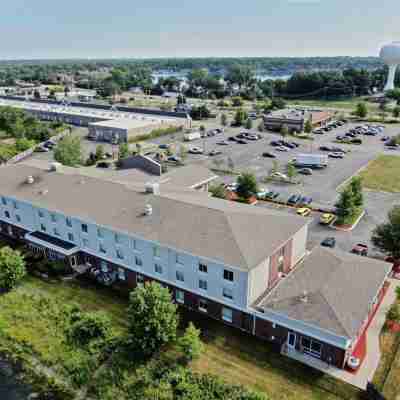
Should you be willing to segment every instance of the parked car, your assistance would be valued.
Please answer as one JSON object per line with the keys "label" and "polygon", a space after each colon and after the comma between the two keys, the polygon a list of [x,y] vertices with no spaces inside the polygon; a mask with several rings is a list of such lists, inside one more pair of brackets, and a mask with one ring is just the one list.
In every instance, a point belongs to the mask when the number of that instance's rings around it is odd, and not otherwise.
{"label": "parked car", "polygon": [[171,162],[180,163],[181,163],[181,159],[179,157],[175,156],[169,156],[167,159],[167,161]]}
{"label": "parked car", "polygon": [[390,138],[389,136],[383,136],[381,139],[381,141],[385,142],[391,139]]}
{"label": "parked car", "polygon": [[303,175],[312,175],[313,173],[312,169],[310,168],[303,168],[299,170],[299,173]]}
{"label": "parked car", "polygon": [[242,144],[248,144],[248,142],[247,141],[243,139],[239,139],[238,141],[237,139],[237,143]]}
{"label": "parked car", "polygon": [[234,190],[235,192],[238,186],[238,183],[237,182],[233,182],[233,183],[227,185],[226,188],[229,190],[234,192]]}
{"label": "parked car", "polygon": [[271,146],[276,147],[281,146],[281,142],[279,141],[273,140],[275,141],[271,141],[270,144]]}
{"label": "parked car", "polygon": [[360,144],[360,146],[363,142],[362,143],[362,139],[359,138],[355,138],[351,140],[351,143],[356,144]]}
{"label": "parked car", "polygon": [[49,148],[42,146],[38,146],[35,148],[35,152],[49,152],[50,150]]}
{"label": "parked car", "polygon": [[336,245],[336,239],[333,237],[327,237],[321,242],[321,246],[325,247],[334,248]]}
{"label": "parked car", "polygon": [[246,138],[248,140],[254,141],[259,140],[259,137],[256,135],[247,135]]}
{"label": "parked car", "polygon": [[194,154],[203,154],[203,149],[202,149],[198,147],[192,147],[189,149],[189,153]]}
{"label": "parked car", "polygon": [[276,155],[270,152],[265,152],[261,154],[263,155],[262,156],[266,158],[276,158]]}
{"label": "parked car", "polygon": [[288,176],[280,172],[273,172],[275,173],[271,174],[271,177],[279,179],[285,181],[289,181],[289,180]]}
{"label": "parked car", "polygon": [[161,149],[169,149],[171,146],[171,144],[160,144],[159,147]]}
{"label": "parked car", "polygon": [[250,112],[248,115],[249,118],[255,120],[253,119],[257,119],[257,113],[255,112]]}
{"label": "parked car", "polygon": [[266,199],[274,200],[280,196],[280,193],[278,192],[273,191],[269,191],[264,197]]}
{"label": "parked car", "polygon": [[322,151],[332,151],[331,147],[324,145],[323,145],[318,148]]}
{"label": "parked car", "polygon": [[221,140],[223,141],[219,141],[215,144],[224,146],[229,145],[229,142],[225,140]]}
{"label": "parked car", "polygon": [[111,163],[102,161],[103,162],[98,162],[96,166],[98,168],[103,168],[105,169],[113,167]]}
{"label": "parked car", "polygon": [[214,131],[218,134],[223,133],[224,132],[224,128],[216,128]]}
{"label": "parked car", "polygon": [[344,158],[344,153],[340,152],[332,152],[328,154],[328,157],[338,159],[340,159]]}
{"label": "parked car", "polygon": [[368,246],[364,244],[360,243],[354,245],[351,251],[352,253],[363,256],[367,256],[368,254]]}
{"label": "parked car", "polygon": [[236,142],[237,141],[236,137],[232,136],[230,136],[229,138],[228,136],[228,141],[235,141]]}
{"label": "parked car", "polygon": [[330,213],[323,213],[320,217],[319,223],[323,225],[327,225],[331,224],[334,220],[335,219],[335,215]]}
{"label": "parked car", "polygon": [[300,205],[310,205],[312,203],[313,199],[311,197],[303,196],[302,196],[299,202]]}
{"label": "parked car", "polygon": [[301,198],[301,196],[299,195],[294,194],[290,196],[287,202],[288,205],[297,205],[299,202]]}
{"label": "parked car", "polygon": [[222,154],[222,151],[214,149],[215,150],[213,150],[209,152],[209,156],[213,156]]}
{"label": "parked car", "polygon": [[288,150],[288,148],[284,146],[283,146],[276,147],[276,150],[282,152],[287,152]]}
{"label": "parked car", "polygon": [[297,211],[297,214],[301,216],[304,216],[305,217],[310,215],[311,214],[311,210],[309,208],[305,207],[301,208],[300,207]]}
{"label": "parked car", "polygon": [[257,193],[257,198],[260,199],[264,199],[268,192],[269,194],[269,191],[265,188],[260,188],[258,192]]}

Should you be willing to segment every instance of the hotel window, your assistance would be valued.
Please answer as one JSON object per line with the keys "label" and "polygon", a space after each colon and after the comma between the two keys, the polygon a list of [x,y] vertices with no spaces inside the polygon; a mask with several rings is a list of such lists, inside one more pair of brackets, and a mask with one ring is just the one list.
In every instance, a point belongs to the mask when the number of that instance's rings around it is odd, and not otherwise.
{"label": "hotel window", "polygon": [[88,228],[87,224],[81,224],[81,228],[82,232],[87,233],[88,233]]}
{"label": "hotel window", "polygon": [[162,271],[162,266],[158,264],[155,264],[155,272],[159,274],[162,274],[163,270]]}
{"label": "hotel window", "polygon": [[121,236],[119,234],[115,234],[114,237],[116,243],[119,244],[121,243]]}
{"label": "hotel window", "polygon": [[161,257],[160,256],[160,248],[158,246],[154,246],[153,249],[153,256],[157,258]]}
{"label": "hotel window", "polygon": [[207,290],[208,285],[206,280],[199,280],[199,288],[203,290]]}
{"label": "hotel window", "polygon": [[184,292],[180,290],[176,290],[175,299],[176,297],[176,302],[183,304],[184,304]]}
{"label": "hotel window", "polygon": [[44,214],[43,211],[39,210],[38,213],[38,214],[40,218],[44,218]]}
{"label": "hotel window", "polygon": [[203,299],[199,299],[198,307],[200,311],[207,313],[208,311],[208,305],[207,301]]}
{"label": "hotel window", "polygon": [[135,251],[136,251],[140,250],[138,248],[138,241],[134,239],[132,242],[132,246]]}
{"label": "hotel window", "polygon": [[118,260],[119,259],[124,259],[124,257],[123,253],[121,249],[117,249],[116,252]]}
{"label": "hotel window", "polygon": [[208,268],[206,264],[202,263],[199,263],[199,271],[205,273],[209,272],[208,271]]}
{"label": "hotel window", "polygon": [[85,248],[89,247],[89,240],[84,238],[82,240],[83,247],[87,247]]}
{"label": "hotel window", "polygon": [[45,225],[43,224],[41,224],[41,229],[43,232],[47,232],[45,231],[47,230]]}
{"label": "hotel window", "polygon": [[224,307],[222,309],[222,319],[227,322],[232,323],[233,319],[233,313],[231,309]]}
{"label": "hotel window", "polygon": [[72,233],[68,233],[68,240],[72,242],[74,241],[74,237]]}
{"label": "hotel window", "polygon": [[100,265],[102,273],[103,272],[108,272],[108,265],[106,261],[102,260],[101,259]]}
{"label": "hotel window", "polygon": [[6,218],[10,218],[10,214],[9,211],[5,211],[4,214]]}
{"label": "hotel window", "polygon": [[18,209],[19,207],[18,208],[18,203],[15,201],[13,201],[13,207],[14,209]]}
{"label": "hotel window", "polygon": [[181,271],[176,271],[176,280],[179,281],[184,282],[184,273]]}
{"label": "hotel window", "polygon": [[5,198],[3,196],[2,199],[2,204],[6,206],[7,204],[7,202]]}
{"label": "hotel window", "polygon": [[53,223],[57,222],[57,216],[55,214],[51,214],[51,220]]}
{"label": "hotel window", "polygon": [[234,278],[234,274],[233,272],[228,270],[224,270],[224,278],[225,280],[233,282]]}
{"label": "hotel window", "polygon": [[99,251],[102,253],[106,254],[106,252],[107,252],[105,247],[101,242],[99,246]]}
{"label": "hotel window", "polygon": [[233,299],[233,294],[232,290],[227,288],[223,288],[223,297],[227,298],[231,300]]}
{"label": "hotel window", "polygon": [[66,224],[68,227],[72,227],[72,222],[70,218],[66,218]]}
{"label": "hotel window", "polygon": [[135,259],[135,263],[136,265],[141,267],[143,264],[142,260],[141,258],[136,256]]}
{"label": "hotel window", "polygon": [[97,230],[97,234],[98,238],[103,238],[104,236],[104,235],[103,231],[99,228]]}
{"label": "hotel window", "polygon": [[137,284],[142,284],[144,283],[144,279],[143,275],[139,274],[137,274],[136,279]]}
{"label": "hotel window", "polygon": [[54,235],[59,236],[60,236],[60,234],[57,228],[54,228],[53,231]]}
{"label": "hotel window", "polygon": [[176,263],[182,265],[184,264],[183,256],[180,254],[176,253]]}
{"label": "hotel window", "polygon": [[125,271],[123,268],[118,268],[118,277],[119,279],[124,281],[126,280],[126,276]]}
{"label": "hotel window", "polygon": [[21,217],[17,214],[15,215],[17,222],[21,222]]}

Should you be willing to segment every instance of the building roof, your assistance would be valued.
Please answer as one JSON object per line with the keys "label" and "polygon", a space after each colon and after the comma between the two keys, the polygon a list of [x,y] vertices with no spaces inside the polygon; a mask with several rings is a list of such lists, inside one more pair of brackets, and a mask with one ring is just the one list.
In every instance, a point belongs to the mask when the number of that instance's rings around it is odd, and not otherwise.
{"label": "building roof", "polygon": [[330,112],[318,110],[289,109],[284,109],[282,110],[276,110],[264,116],[265,120],[278,120],[280,121],[285,120],[298,122],[302,122],[311,118],[313,123],[322,122],[330,118],[332,115]]}
{"label": "building roof", "polygon": [[133,117],[129,117],[107,120],[98,122],[94,122],[89,124],[90,126],[110,128],[131,130],[130,129],[144,128],[148,127],[152,125],[159,125],[161,122],[161,118],[139,117],[131,116]]}
{"label": "building roof", "polygon": [[[215,199],[186,189],[181,191],[172,187],[168,190],[161,187],[161,195],[146,194],[126,185],[93,178],[40,170],[24,165],[0,167],[0,194],[29,202],[52,211],[75,217],[133,235],[178,250],[219,262],[231,267],[248,270],[258,265],[308,223],[305,219],[257,207]],[[152,215],[143,215],[146,204],[152,205]],[[34,177],[35,182],[31,184],[26,183],[26,178],[30,175]]]}
{"label": "building roof", "polygon": [[334,251],[318,246],[306,257],[301,265],[279,283],[277,287],[265,296],[257,305],[263,309],[281,313],[293,319],[302,321],[347,338],[352,339],[356,337],[369,311],[370,306],[391,269],[391,264],[373,259],[339,251]]}

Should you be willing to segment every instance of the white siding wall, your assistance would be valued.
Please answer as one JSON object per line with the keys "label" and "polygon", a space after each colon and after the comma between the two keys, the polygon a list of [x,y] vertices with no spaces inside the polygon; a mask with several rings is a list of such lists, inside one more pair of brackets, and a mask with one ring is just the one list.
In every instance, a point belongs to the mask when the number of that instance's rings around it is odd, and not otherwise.
{"label": "white siding wall", "polygon": [[295,266],[304,256],[306,252],[306,247],[308,231],[308,225],[306,225],[296,233],[293,237],[292,258],[291,263],[292,261],[292,266]]}
{"label": "white siding wall", "polygon": [[270,258],[268,258],[254,268],[249,272],[249,284],[248,307],[266,290],[268,282],[269,267],[270,263]]}
{"label": "white siding wall", "polygon": [[[114,263],[119,264],[133,271],[140,272],[148,276],[222,303],[244,309],[247,305],[248,279],[247,272],[243,271],[206,259],[186,253],[179,252],[182,265],[176,263],[176,250],[151,242],[132,235],[113,231],[105,227],[101,227],[90,221],[85,221],[71,216],[72,227],[68,227],[66,223],[66,217],[62,214],[37,207],[27,203],[17,202],[19,210],[14,210],[11,199],[7,199],[7,206],[3,206],[0,198],[0,219],[31,231],[41,231],[41,224],[46,225],[46,234],[69,241],[68,233],[72,233],[74,238],[73,242],[84,251]],[[234,272],[234,282],[224,280],[224,268]],[[223,297],[223,287],[233,290],[233,300]],[[199,289],[199,278],[207,281],[207,291]],[[184,272],[184,282],[176,280],[176,270]],[[207,265],[208,273],[199,272],[199,261]],[[160,247],[160,257],[154,257],[153,250],[155,246]],[[140,257],[143,263],[142,267],[136,266],[135,256]],[[162,274],[155,272],[155,263],[162,267]],[[117,248],[122,251],[124,258],[120,260],[117,256]],[[101,253],[99,248],[101,242],[106,249],[107,253]],[[88,228],[88,233],[82,232],[82,224],[86,224]],[[5,209],[10,212],[11,218],[9,219],[4,216]],[[15,217],[16,212],[21,216],[21,222],[17,221]],[[103,238],[98,237],[98,228],[102,230]],[[115,233],[119,235],[120,243],[115,242]],[[56,214],[56,222],[52,221],[51,214]],[[59,236],[54,235],[54,228],[58,230]],[[39,210],[43,213],[43,217],[39,217]],[[134,240],[138,249],[134,250]]]}

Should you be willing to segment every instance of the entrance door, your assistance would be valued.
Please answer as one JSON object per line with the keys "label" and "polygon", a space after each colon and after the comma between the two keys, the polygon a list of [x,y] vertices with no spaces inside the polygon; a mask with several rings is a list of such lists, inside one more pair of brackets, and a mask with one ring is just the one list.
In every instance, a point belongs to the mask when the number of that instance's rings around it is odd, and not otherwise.
{"label": "entrance door", "polygon": [[296,345],[296,341],[297,337],[295,333],[291,332],[288,333],[288,338],[287,342],[288,348],[293,349],[294,349]]}
{"label": "entrance door", "polygon": [[70,259],[70,263],[71,267],[75,267],[77,265],[77,261],[76,256],[72,256]]}

